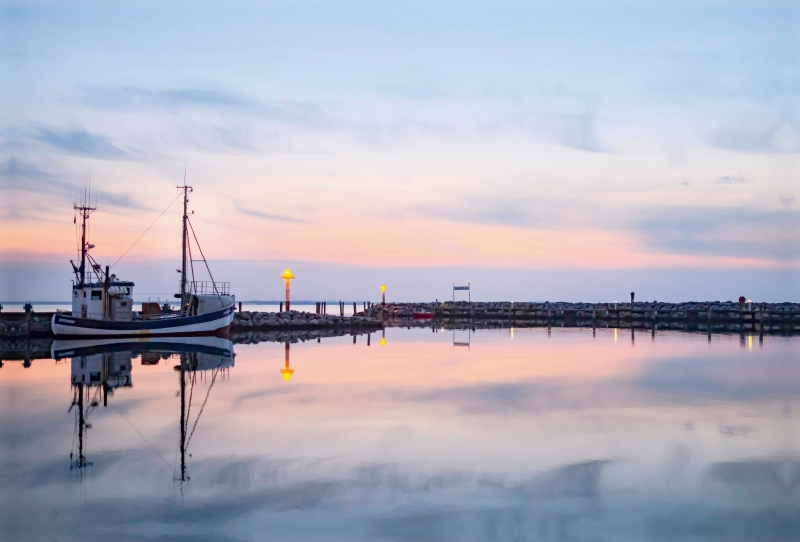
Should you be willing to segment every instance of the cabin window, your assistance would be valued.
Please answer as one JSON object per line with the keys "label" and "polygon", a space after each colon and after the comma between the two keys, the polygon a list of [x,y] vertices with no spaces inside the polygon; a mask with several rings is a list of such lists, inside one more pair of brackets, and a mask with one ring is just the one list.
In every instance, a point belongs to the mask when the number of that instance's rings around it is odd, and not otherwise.
{"label": "cabin window", "polygon": [[90,372],[90,382],[99,382],[101,378],[101,376],[100,372]]}
{"label": "cabin window", "polygon": [[101,300],[102,298],[102,290],[93,290],[91,295],[91,299],[94,300]]}
{"label": "cabin window", "polygon": [[83,298],[86,298],[86,291],[83,291]]}
{"label": "cabin window", "polygon": [[124,301],[119,304],[120,307],[127,307],[127,302]]}

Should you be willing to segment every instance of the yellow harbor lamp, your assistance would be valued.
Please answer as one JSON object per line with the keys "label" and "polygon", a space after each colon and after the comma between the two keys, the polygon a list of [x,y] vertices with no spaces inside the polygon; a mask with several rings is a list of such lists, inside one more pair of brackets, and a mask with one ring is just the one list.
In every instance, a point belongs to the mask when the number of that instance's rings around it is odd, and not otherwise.
{"label": "yellow harbor lamp", "polygon": [[280,278],[285,279],[286,307],[286,311],[290,311],[290,281],[296,277],[292,273],[288,267]]}
{"label": "yellow harbor lamp", "polygon": [[280,371],[282,374],[285,381],[289,382],[292,375],[294,371],[290,367],[290,345],[287,341],[285,344],[285,367]]}
{"label": "yellow harbor lamp", "polygon": [[381,346],[385,346],[386,345],[385,330],[384,328],[382,331],[382,337],[380,343]]}
{"label": "yellow harbor lamp", "polygon": [[383,285],[380,287],[382,292],[382,303],[384,306],[386,302],[385,299],[386,286],[384,285]]}

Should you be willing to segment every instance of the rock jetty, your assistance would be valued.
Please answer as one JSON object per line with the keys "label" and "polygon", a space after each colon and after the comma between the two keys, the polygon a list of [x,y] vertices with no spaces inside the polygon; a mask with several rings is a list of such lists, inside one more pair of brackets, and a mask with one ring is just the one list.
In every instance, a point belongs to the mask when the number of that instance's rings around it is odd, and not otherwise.
{"label": "rock jetty", "polygon": [[559,326],[600,327],[623,327],[719,332],[800,333],[800,303],[746,303],[741,306],[738,302],[726,301],[670,303],[658,302],[614,303],[520,302],[449,302],[377,304],[358,314],[381,320],[389,326],[409,326],[426,322],[424,314],[432,315],[434,323],[445,326],[501,327],[511,325],[538,327]]}
{"label": "rock jetty", "polygon": [[362,329],[379,329],[383,327],[383,322],[375,317],[360,315],[348,317],[325,314],[309,313],[297,311],[273,312],[257,312],[244,311],[235,313],[232,325],[232,333],[247,328],[256,328],[268,330],[307,329]]}
{"label": "rock jetty", "polygon": [[39,313],[32,311],[24,312],[4,312],[0,313],[0,337],[7,338],[47,335],[51,335],[51,321],[53,312],[47,312]]}

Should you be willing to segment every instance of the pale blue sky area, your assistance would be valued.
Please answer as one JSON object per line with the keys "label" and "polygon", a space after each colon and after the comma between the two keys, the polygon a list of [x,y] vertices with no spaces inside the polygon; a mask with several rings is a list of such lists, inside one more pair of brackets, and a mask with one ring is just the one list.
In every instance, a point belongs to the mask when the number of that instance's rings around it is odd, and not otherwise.
{"label": "pale blue sky area", "polygon": [[[601,2],[441,1],[418,2],[332,1],[238,2],[4,2],[1,15],[0,224],[4,232],[36,229],[63,214],[71,223],[71,204],[90,173],[105,210],[147,224],[163,207],[144,200],[174,186],[188,163],[193,183],[214,201],[199,206],[221,231],[235,221],[249,232],[313,223],[330,230],[342,217],[324,215],[326,207],[354,203],[363,222],[392,219],[400,229],[427,220],[443,231],[465,225],[573,232],[591,229],[654,257],[644,263],[625,255],[619,267],[671,268],[673,256],[684,278],[706,258],[732,258],[718,265],[757,275],[759,269],[797,269],[800,253],[798,156],[800,152],[800,22],[797,2]],[[306,261],[314,255],[280,246],[255,255],[211,239],[208,251],[226,260]],[[571,268],[574,256],[511,263],[488,253],[481,268]],[[0,298],[36,298],[35,285],[4,270]],[[326,256],[312,265],[334,272],[362,249],[351,239],[343,243],[341,261]],[[64,257],[31,241],[25,258],[49,268]],[[20,247],[0,242],[0,249],[18,259]],[[257,282],[242,278],[242,290],[257,292]],[[796,295],[797,280],[787,279],[787,295]],[[371,262],[379,268],[399,268],[376,257]],[[292,182],[303,187],[292,194],[280,190]],[[149,256],[132,252],[133,264]],[[67,262],[60,282],[70,279]],[[682,297],[674,284],[668,295]]]}

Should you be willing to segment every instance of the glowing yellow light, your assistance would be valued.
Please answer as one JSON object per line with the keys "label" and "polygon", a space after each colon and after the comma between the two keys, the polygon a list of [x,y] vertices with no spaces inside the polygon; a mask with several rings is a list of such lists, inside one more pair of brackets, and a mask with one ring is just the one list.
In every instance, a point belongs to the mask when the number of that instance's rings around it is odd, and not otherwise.
{"label": "glowing yellow light", "polygon": [[295,278],[295,277],[292,273],[289,268],[287,268],[282,275],[281,278],[286,279],[287,281]]}
{"label": "glowing yellow light", "polygon": [[749,350],[752,350],[753,343],[753,339],[752,335],[749,335],[748,338],[748,346]]}
{"label": "glowing yellow light", "polygon": [[510,337],[512,341],[514,338],[514,327],[511,327],[510,330]]}
{"label": "glowing yellow light", "polygon": [[617,343],[618,337],[618,329],[616,328],[614,328],[614,342]]}
{"label": "glowing yellow light", "polygon": [[385,293],[386,289],[386,286],[384,285],[383,284],[380,288],[383,293]]}
{"label": "glowing yellow light", "polygon": [[380,344],[381,346],[385,346],[387,344],[386,341],[385,337],[381,339]]}
{"label": "glowing yellow light", "polygon": [[294,370],[291,370],[293,369],[286,367],[288,368],[281,369],[280,373],[281,372],[285,381],[289,383],[292,373],[293,375]]}

